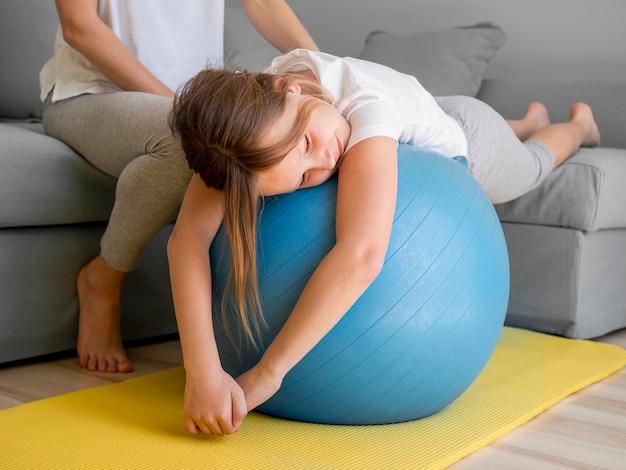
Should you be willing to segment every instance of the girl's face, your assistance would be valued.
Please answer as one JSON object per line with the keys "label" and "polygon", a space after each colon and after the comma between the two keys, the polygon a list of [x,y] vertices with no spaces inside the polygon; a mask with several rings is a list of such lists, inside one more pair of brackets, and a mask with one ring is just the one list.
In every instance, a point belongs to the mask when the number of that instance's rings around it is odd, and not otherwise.
{"label": "girl's face", "polygon": [[[302,138],[280,163],[259,174],[261,193],[266,196],[292,192],[298,189],[316,186],[328,180],[336,170],[347,145],[350,134],[350,126],[346,119],[331,105],[320,100],[319,104],[314,107]],[[262,139],[262,144],[268,146],[282,140],[290,129],[295,126],[299,109],[304,100],[311,99],[308,95],[302,94],[298,85],[292,85],[289,90],[284,111],[280,118],[268,126]]]}

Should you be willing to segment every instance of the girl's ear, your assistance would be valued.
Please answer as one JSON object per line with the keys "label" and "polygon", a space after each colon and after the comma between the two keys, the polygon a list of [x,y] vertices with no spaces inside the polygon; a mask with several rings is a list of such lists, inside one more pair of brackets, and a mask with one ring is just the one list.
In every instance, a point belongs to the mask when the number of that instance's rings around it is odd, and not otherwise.
{"label": "girl's ear", "polygon": [[[274,76],[274,88],[277,90],[284,89],[287,83],[287,81],[284,77],[280,76],[276,76],[275,78]],[[302,91],[300,85],[299,85],[295,83],[291,83],[288,88],[287,91],[291,93],[300,94]]]}
{"label": "girl's ear", "polygon": [[302,91],[300,85],[296,84],[297,83],[293,83],[289,86],[288,91],[288,92],[296,94],[300,94]]}

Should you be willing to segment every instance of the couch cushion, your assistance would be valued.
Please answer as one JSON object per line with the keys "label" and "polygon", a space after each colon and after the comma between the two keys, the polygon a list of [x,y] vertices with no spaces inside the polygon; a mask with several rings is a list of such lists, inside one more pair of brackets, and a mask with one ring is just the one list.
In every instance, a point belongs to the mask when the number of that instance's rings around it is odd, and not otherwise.
{"label": "couch cushion", "polygon": [[428,31],[406,34],[383,32],[373,32],[368,37],[359,58],[383,64],[405,73],[415,76],[428,91],[436,96],[459,95],[475,96],[479,89],[484,71],[491,60],[506,41],[506,35],[500,27],[491,23],[486,22],[466,27],[459,27],[441,31]]}
{"label": "couch cushion", "polygon": [[0,211],[0,227],[40,226],[78,223],[108,220],[113,204],[116,180],[98,170],[63,143],[42,133],[40,124],[18,125],[0,123]]}
{"label": "couch cushion", "polygon": [[550,174],[546,180],[536,189],[513,201],[495,206],[501,221],[571,228],[587,232],[592,232],[603,229],[626,228],[626,212],[623,205],[626,200],[626,150],[598,147],[593,149],[582,148],[572,157]]}
{"label": "couch cushion", "polygon": [[58,18],[54,2],[38,0],[1,0],[0,8],[0,118],[20,119],[41,116],[39,77],[40,69],[53,54],[54,48],[54,37],[58,24]]}

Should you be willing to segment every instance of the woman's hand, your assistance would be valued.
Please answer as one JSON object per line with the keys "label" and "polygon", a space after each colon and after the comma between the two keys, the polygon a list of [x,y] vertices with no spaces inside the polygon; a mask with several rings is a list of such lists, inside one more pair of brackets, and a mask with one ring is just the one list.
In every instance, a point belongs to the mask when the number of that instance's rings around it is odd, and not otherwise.
{"label": "woman's hand", "polygon": [[263,403],[273,396],[279,389],[282,383],[282,377],[276,376],[271,374],[260,365],[258,364],[243,374],[239,376],[236,380],[245,394],[245,398],[247,405],[247,411],[250,411]]}
{"label": "woman's hand", "polygon": [[247,413],[246,399],[243,390],[231,376],[221,369],[214,373],[195,376],[187,375],[184,398],[184,412],[186,429],[193,434],[202,433],[221,436],[227,434],[232,434],[238,430]]}

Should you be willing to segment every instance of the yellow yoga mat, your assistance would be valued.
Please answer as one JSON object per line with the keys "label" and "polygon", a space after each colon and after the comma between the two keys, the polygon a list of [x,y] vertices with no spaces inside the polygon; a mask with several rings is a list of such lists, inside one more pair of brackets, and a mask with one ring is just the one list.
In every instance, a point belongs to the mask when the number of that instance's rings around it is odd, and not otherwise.
{"label": "yellow yoga mat", "polygon": [[184,375],[182,368],[171,369],[118,383],[72,393],[0,411],[0,469],[178,469],[197,468],[220,469],[319,469],[444,468],[524,423],[566,396],[619,370],[626,364],[626,351],[614,345],[562,338],[510,328],[505,328],[491,360],[472,386],[453,404],[435,416],[408,423],[379,426],[331,426],[293,422],[251,413],[235,435],[223,437],[189,435],[184,428],[182,414]]}

